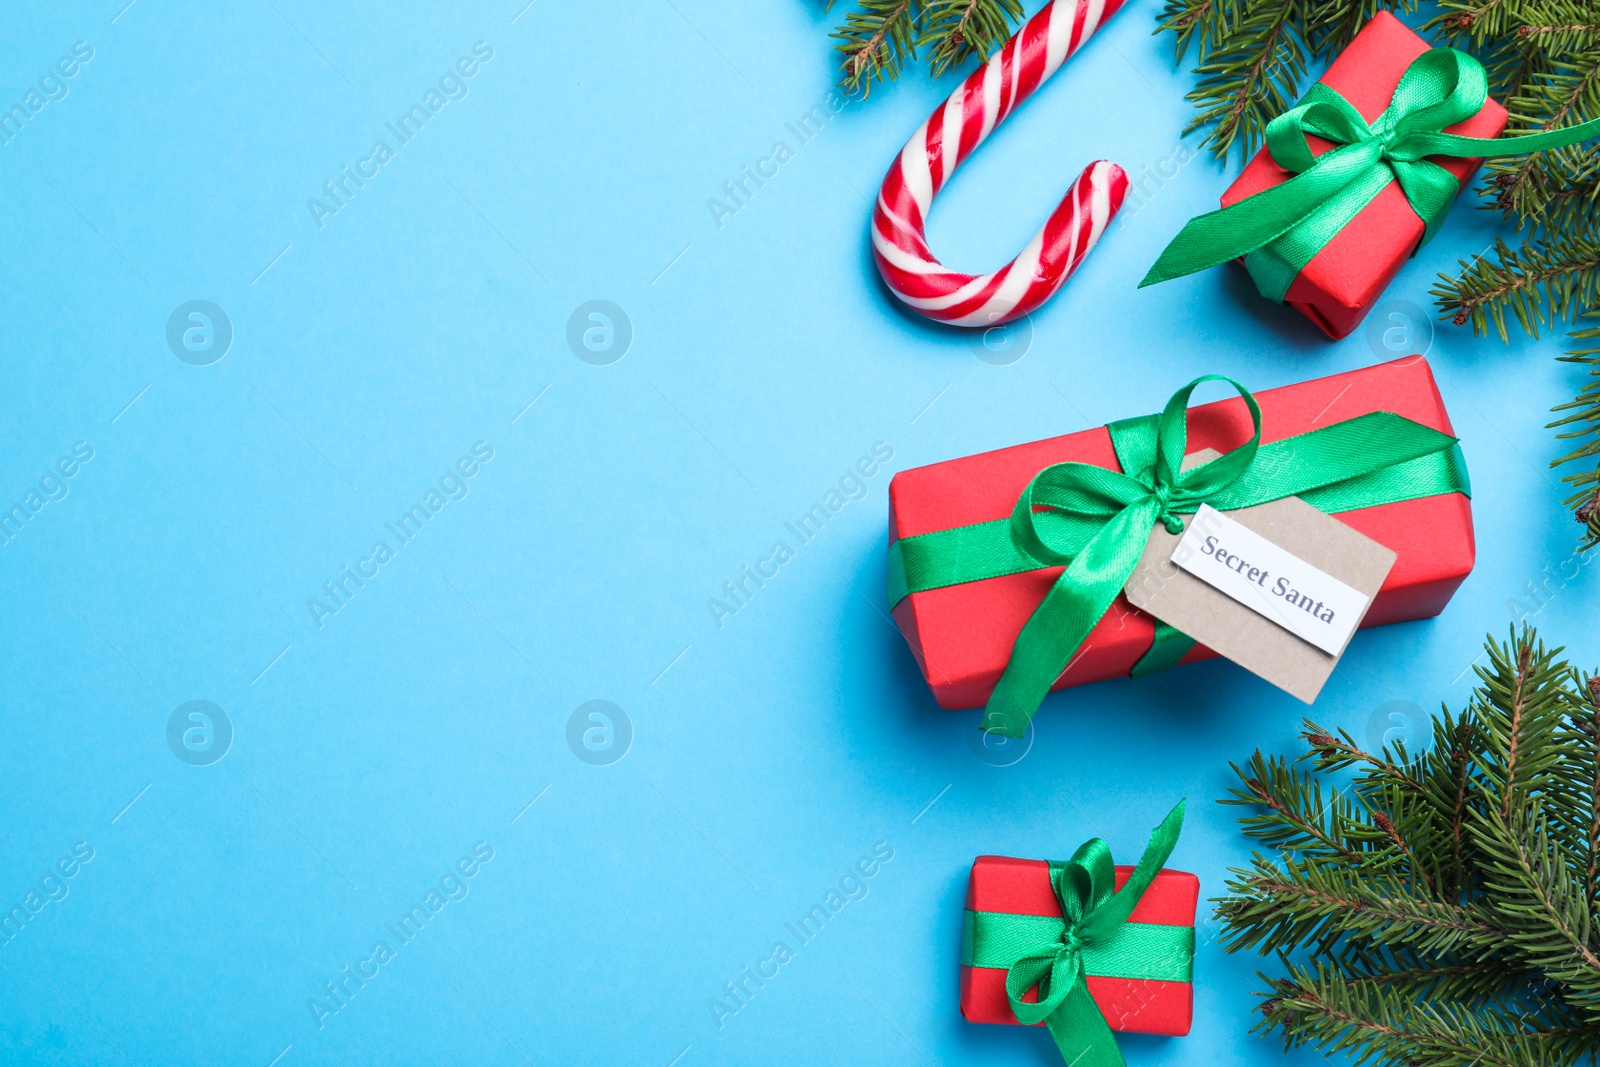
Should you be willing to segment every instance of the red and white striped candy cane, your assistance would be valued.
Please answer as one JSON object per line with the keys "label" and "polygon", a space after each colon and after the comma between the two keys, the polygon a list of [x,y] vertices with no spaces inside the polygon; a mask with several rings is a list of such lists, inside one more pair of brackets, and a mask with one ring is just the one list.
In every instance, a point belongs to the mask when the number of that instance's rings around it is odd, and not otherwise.
{"label": "red and white striped candy cane", "polygon": [[932,201],[960,165],[1020,103],[1044,83],[1123,4],[1124,0],[1051,0],[979,69],[975,71],[913,135],[884,179],[873,214],[873,254],[885,282],[899,300],[926,317],[958,326],[987,327],[1029,314],[1054,294],[1079,265],[1122,204],[1128,185],[1126,173],[1114,163],[1101,160],[1087,166],[1043,227],[1017,257],[997,271],[978,276],[945,268],[929,250],[924,227]]}

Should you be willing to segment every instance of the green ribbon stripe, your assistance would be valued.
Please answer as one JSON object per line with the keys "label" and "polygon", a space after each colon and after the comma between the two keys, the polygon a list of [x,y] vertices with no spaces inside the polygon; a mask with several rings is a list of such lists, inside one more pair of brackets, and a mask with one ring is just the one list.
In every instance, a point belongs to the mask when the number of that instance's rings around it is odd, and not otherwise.
{"label": "green ribbon stripe", "polygon": [[[1089,975],[1191,981],[1194,928],[1129,923],[1127,919],[1175,847],[1183,823],[1184,801],[1179,802],[1152,834],[1138,864],[1121,889],[1114,892],[1115,868],[1108,844],[1097,838],[1084,843],[1067,863],[1051,864],[1049,879],[1061,911],[1061,918],[966,911],[962,956],[963,965],[1005,968],[1007,996],[1014,1015],[1024,1026],[1044,1022],[1066,1062],[1074,1067],[1126,1067],[1109,1025],[1089,993],[1085,979]],[[1037,990],[1036,1002],[1023,1000],[1030,990]]]}
{"label": "green ribbon stripe", "polygon": [[[1281,303],[1295,277],[1328,242],[1394,180],[1426,228],[1418,248],[1432,238],[1461,185],[1455,176],[1427,156],[1469,158],[1514,156],[1574,145],[1600,135],[1600,119],[1524,136],[1480,138],[1444,133],[1444,128],[1477,114],[1488,100],[1487,75],[1477,59],[1443,46],[1424,53],[1408,67],[1385,110],[1370,125],[1341,94],[1319,82],[1294,107],[1268,124],[1265,144],[1276,163],[1296,176],[1230,206],[1192,219],[1163,252],[1139,285],[1155,284],[1242,257],[1261,294]],[[1316,157],[1305,138],[1313,134],[1335,143],[1336,147]]]}
{"label": "green ribbon stripe", "polygon": [[[1082,954],[1084,973],[1095,977],[1192,982],[1192,956],[1195,944],[1195,927],[1128,922],[1107,944],[1083,946]],[[1029,954],[1040,942],[1058,942],[1066,931],[1065,921],[1060,917],[972,911],[965,911],[961,965],[1005,970]]]}
{"label": "green ribbon stripe", "polygon": [[[1161,414],[1111,423],[1109,430],[1121,472],[1072,461],[1048,466],[1030,481],[1008,518],[897,539],[888,551],[887,598],[891,608],[912,593],[1050,567],[1065,567],[1015,640],[1009,663],[986,707],[983,729],[1020,739],[1034,711],[1131,576],[1157,521],[1176,534],[1202,502],[1226,511],[1295,496],[1330,514],[1450,493],[1470,494],[1470,482],[1456,438],[1390,412],[1373,412],[1264,445],[1260,443],[1260,411],[1249,391],[1231,379],[1208,374],[1175,393]],[[1230,383],[1244,398],[1252,416],[1254,436],[1242,447],[1185,472],[1181,468],[1187,437],[1187,403],[1194,388],[1211,379]],[[1158,621],[1157,641],[1132,672],[1140,677],[1176,663],[1194,643],[1176,630]]]}
{"label": "green ribbon stripe", "polygon": [[[891,609],[911,593],[1039,569],[1044,565],[1018,547],[1011,534],[1011,518],[1007,518],[898,539],[889,547],[887,600]],[[1226,505],[1211,501],[1214,508],[1239,508],[1296,494],[1328,515],[1457,491],[1470,497],[1470,480],[1459,444],[1325,486],[1309,486],[1297,493],[1282,493],[1263,476],[1257,474],[1247,493],[1229,494]],[[1342,423],[1261,446],[1256,463],[1264,470],[1273,470],[1304,445],[1347,447],[1349,441],[1332,442],[1332,431],[1346,425]],[[1123,471],[1146,469],[1152,464],[1133,458],[1126,446],[1134,428],[1153,442],[1155,415],[1111,425],[1114,445]],[[1089,517],[1062,515],[1057,528],[1063,541],[1082,548],[1102,524]],[[1396,415],[1381,412],[1352,419],[1357,434],[1391,420],[1407,421]],[[1232,502],[1234,497],[1248,499],[1247,503]]]}

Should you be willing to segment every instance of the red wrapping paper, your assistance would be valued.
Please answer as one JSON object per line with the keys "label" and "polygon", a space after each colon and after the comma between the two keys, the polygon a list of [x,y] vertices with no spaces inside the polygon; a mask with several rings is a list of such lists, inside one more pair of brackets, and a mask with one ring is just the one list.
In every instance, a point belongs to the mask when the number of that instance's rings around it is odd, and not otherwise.
{"label": "red wrapping paper", "polygon": [[[1048,568],[909,594],[892,611],[939,706],[952,709],[983,707],[1007,664],[1017,634],[1063,568]],[[889,540],[1007,517],[1028,481],[1045,466],[1071,460],[1119,470],[1107,429],[1099,428],[902,471],[890,483]],[[1475,548],[1470,502],[1459,493],[1344,512],[1334,517],[1395,551],[1398,557],[1362,624],[1363,628],[1438,615],[1473,567]],[[1380,365],[1255,394],[1262,410],[1262,441],[1271,442],[1372,411],[1390,411],[1445,433],[1454,432],[1428,363],[1414,355]],[[1119,596],[1052,689],[1125,676],[1153,642],[1154,622]],[[1187,450],[1231,451],[1249,439],[1252,424],[1245,403],[1238,397],[1189,409]],[[1216,656],[1197,644],[1180,663]]]}
{"label": "red wrapping paper", "polygon": [[[1182,1036],[1188,1033],[1192,1023],[1193,983],[1086,976],[1087,989],[1113,1031]],[[1049,866],[1045,861],[981,855],[974,862],[969,881],[966,906],[969,910],[1035,915],[1061,916],[1061,909],[1050,885]],[[1159,871],[1129,917],[1130,922],[1185,926],[1194,926],[1200,881],[1191,873],[1165,869]],[[1019,1025],[1006,994],[1006,971],[999,968],[961,967],[960,1010],[967,1021]],[[1135,868],[1118,864],[1115,885],[1119,890]],[[1032,990],[1023,999],[1035,1003],[1038,991]]]}
{"label": "red wrapping paper", "polygon": [[[1361,323],[1421,240],[1426,227],[1410,207],[1397,181],[1388,186],[1305,266],[1288,289],[1284,302],[1304,314],[1335,339],[1348,335]],[[1328,69],[1320,81],[1338,92],[1370,122],[1388,107],[1394,90],[1408,66],[1431,46],[1387,11],[1376,14]],[[1295,176],[1280,167],[1263,148],[1221,198],[1223,208]],[[1497,137],[1507,124],[1507,111],[1491,98],[1477,115],[1446,128],[1446,132],[1486,138]],[[1428,157],[1457,177],[1465,188],[1483,160],[1446,157]],[[1307,140],[1317,156],[1336,146],[1314,135]]]}

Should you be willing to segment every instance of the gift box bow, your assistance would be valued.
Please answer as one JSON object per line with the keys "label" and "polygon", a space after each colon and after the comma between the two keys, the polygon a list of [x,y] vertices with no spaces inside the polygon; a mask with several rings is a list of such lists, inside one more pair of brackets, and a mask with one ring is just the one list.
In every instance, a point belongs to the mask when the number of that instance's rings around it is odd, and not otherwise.
{"label": "gift box bow", "polygon": [[[1087,989],[1087,975],[1190,982],[1196,935],[1193,927],[1128,922],[1129,916],[1175,847],[1182,825],[1185,804],[1181,800],[1151,835],[1140,861],[1121,889],[1114,892],[1115,870],[1109,846],[1098,837],[1084,843],[1067,863],[1050,863],[1050,883],[1061,908],[1061,917],[973,911],[965,912],[962,965],[1007,969],[1006,991],[1013,1014],[1026,1025],[1044,1022],[1066,1061],[1076,1067],[1124,1067],[1124,1061],[1109,1025]],[[1022,999],[1037,988],[1037,1001]]]}
{"label": "gift box bow", "polygon": [[[1372,412],[1274,442],[1261,444],[1261,412],[1252,394],[1232,378],[1206,374],[1176,392],[1159,415],[1113,422],[1108,428],[1122,472],[1078,462],[1055,463],[1036,474],[1018,498],[1010,518],[901,538],[889,546],[887,593],[890,608],[911,593],[1053,566],[1065,567],[1016,638],[1009,661],[985,708],[983,730],[1021,739],[1036,708],[1131,577],[1157,521],[1176,534],[1203,502],[1223,512],[1296,496],[1329,514],[1455,492],[1471,495],[1467,471],[1456,438],[1390,412]],[[1228,382],[1244,399],[1252,418],[1253,436],[1242,446],[1185,472],[1182,468],[1187,438],[1187,406],[1193,390],[1206,381]],[[1132,670],[1136,677],[1176,664],[1194,643],[1175,628],[1158,621],[1154,645]]]}
{"label": "gift box bow", "polygon": [[[1487,75],[1478,60],[1453,48],[1439,47],[1422,54],[1406,69],[1387,107],[1371,124],[1340,93],[1318,81],[1295,107],[1269,122],[1265,142],[1274,161],[1297,176],[1232,205],[1190,220],[1153,265],[1139,287],[1181,277],[1242,256],[1262,295],[1281,303],[1295,277],[1334,236],[1392,181],[1398,181],[1409,205],[1426,226],[1418,247],[1430,240],[1461,187],[1455,176],[1425,156],[1473,158],[1521,155],[1575,144],[1600,135],[1600,118],[1557,130],[1504,138],[1480,138],[1444,133],[1444,128],[1477,114],[1488,98]],[[1335,143],[1336,147],[1317,157],[1305,139],[1310,133]]]}

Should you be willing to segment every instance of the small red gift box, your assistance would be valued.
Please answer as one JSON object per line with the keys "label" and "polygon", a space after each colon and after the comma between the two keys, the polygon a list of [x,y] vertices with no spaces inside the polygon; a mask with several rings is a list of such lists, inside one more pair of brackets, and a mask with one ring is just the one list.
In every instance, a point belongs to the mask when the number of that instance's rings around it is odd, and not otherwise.
{"label": "small red gift box", "polygon": [[[1193,1005],[1192,982],[1097,974],[1090,968],[1085,980],[1088,991],[1113,1031],[1182,1036],[1190,1031]],[[980,855],[972,866],[966,902],[966,911],[1061,918],[1062,911],[1051,884],[1049,864],[1044,861]],[[1128,924],[1194,927],[1200,880],[1191,873],[1165,869],[1158,872],[1130,915]],[[971,966],[970,920],[964,942],[960,989],[960,1011],[971,1022],[1019,1025],[1008,1000],[1005,967]],[[1135,868],[1118,864],[1115,887],[1120,890]],[[1022,998],[1036,1003],[1036,988]]]}
{"label": "small red gift box", "polygon": [[[1291,284],[1284,299],[1335,339],[1348,335],[1361,323],[1421,240],[1425,227],[1396,181],[1391,183],[1308,262]],[[1431,46],[1388,12],[1377,12],[1319,80],[1342,96],[1370,122],[1386,109],[1405,69]],[[1264,147],[1220,198],[1223,208],[1288,180],[1295,175],[1279,166]],[[1475,116],[1445,128],[1446,132],[1486,138],[1498,137],[1507,123],[1507,111],[1491,98]],[[1427,157],[1454,175],[1465,187],[1480,166],[1481,159]],[[1317,156],[1336,146],[1314,135],[1307,140]]]}
{"label": "small red gift box", "polygon": [[[1063,569],[1056,566],[909,593],[892,611],[940,707],[983,707],[1007,665],[1017,635]],[[890,540],[1006,518],[1031,478],[1046,466],[1069,460],[1118,469],[1107,428],[1099,428],[903,471],[890,484]],[[1470,501],[1458,492],[1338,513],[1340,521],[1395,551],[1399,556],[1361,625],[1368,627],[1438,615],[1474,565],[1475,551]],[[1262,441],[1272,442],[1369,412],[1389,411],[1446,434],[1453,431],[1428,363],[1419,356],[1255,394],[1262,413]],[[1125,675],[1153,644],[1154,621],[1119,597],[1051,688],[1058,689]],[[1243,399],[1235,398],[1188,410],[1188,450],[1231,451],[1251,437],[1251,420]],[[1198,644],[1180,663],[1216,655]]]}

